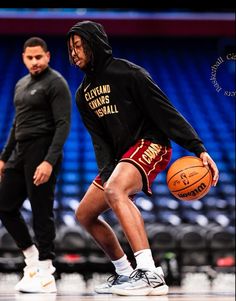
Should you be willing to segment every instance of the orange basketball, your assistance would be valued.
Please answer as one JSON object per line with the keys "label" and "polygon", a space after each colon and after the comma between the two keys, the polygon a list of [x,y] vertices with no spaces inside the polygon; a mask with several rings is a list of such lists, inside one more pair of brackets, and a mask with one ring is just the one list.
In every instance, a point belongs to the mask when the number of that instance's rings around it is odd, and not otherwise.
{"label": "orange basketball", "polygon": [[192,156],[186,156],[178,159],[174,162],[172,164],[168,170],[167,175],[167,184],[170,191],[176,198],[187,201],[200,199],[208,193],[211,187],[212,181],[212,172],[208,166],[204,166],[202,161],[200,158]]}

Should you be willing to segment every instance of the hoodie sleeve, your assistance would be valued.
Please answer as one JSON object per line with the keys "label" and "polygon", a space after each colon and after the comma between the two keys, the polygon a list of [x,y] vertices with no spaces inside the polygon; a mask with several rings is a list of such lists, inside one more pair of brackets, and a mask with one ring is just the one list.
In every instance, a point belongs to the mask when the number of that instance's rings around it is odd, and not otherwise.
{"label": "hoodie sleeve", "polygon": [[1,154],[0,155],[0,160],[7,162],[16,144],[15,135],[15,120],[14,120],[6,143]]}
{"label": "hoodie sleeve", "polygon": [[51,98],[50,103],[55,124],[55,128],[56,127],[52,142],[50,146],[47,154],[45,158],[46,161],[53,165],[55,164],[63,148],[65,142],[69,133],[71,120],[71,94],[67,83],[64,78],[61,77],[53,81],[50,85],[50,90],[49,90]]}
{"label": "hoodie sleeve", "polygon": [[112,149],[111,144],[104,138],[106,135],[103,128],[101,124],[94,114],[96,114],[88,110],[82,100],[79,100],[79,97],[77,93],[76,100],[77,106],[81,116],[83,122],[89,133],[91,137],[94,149],[97,165],[99,170],[99,174],[102,180],[103,185],[107,181],[114,169],[116,164],[116,161],[114,157],[114,153]]}
{"label": "hoodie sleeve", "polygon": [[168,137],[176,143],[182,147],[196,154],[196,156],[199,156],[201,152],[207,151],[206,150],[203,143],[196,132],[187,120],[177,110],[170,102],[166,96],[161,90],[154,82],[150,76],[142,69],[136,69],[133,74],[134,84],[134,89],[133,93],[135,93],[136,97],[141,108],[145,110],[147,115],[156,126]]}

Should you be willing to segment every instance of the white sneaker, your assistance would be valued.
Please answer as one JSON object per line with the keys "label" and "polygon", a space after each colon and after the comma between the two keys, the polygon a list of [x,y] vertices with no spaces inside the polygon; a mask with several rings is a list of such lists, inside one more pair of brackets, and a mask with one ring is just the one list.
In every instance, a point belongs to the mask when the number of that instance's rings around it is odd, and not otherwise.
{"label": "white sneaker", "polygon": [[16,284],[14,289],[17,291],[20,291],[21,286],[23,286],[26,281],[26,283],[31,280],[32,277],[34,277],[38,270],[38,267],[36,266],[30,266],[32,267],[27,266],[24,268],[24,272],[23,276],[20,281]]}
{"label": "white sneaker", "polygon": [[168,287],[165,282],[164,278],[164,274],[161,267],[157,267],[155,271],[140,269],[135,270],[130,276],[128,282],[118,285],[112,286],[109,290],[114,294],[128,296],[159,296],[168,294]]}
{"label": "white sneaker", "polygon": [[37,269],[39,268],[26,267],[24,270],[24,275],[22,279],[16,284],[15,289],[16,290],[20,292],[27,293],[56,293],[57,291],[55,279],[53,275],[51,274],[55,271],[55,267],[47,272]]}
{"label": "white sneaker", "polygon": [[125,282],[127,282],[129,280],[129,276],[115,274],[115,275],[110,276],[105,283],[101,284],[102,285],[97,285],[94,290],[96,293],[101,294],[111,294],[111,287],[122,284]]}

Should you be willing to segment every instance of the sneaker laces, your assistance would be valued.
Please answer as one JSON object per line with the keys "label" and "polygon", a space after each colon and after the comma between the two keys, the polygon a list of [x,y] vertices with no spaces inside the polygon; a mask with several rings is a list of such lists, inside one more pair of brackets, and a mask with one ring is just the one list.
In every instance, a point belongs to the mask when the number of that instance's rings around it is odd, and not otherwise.
{"label": "sneaker laces", "polygon": [[107,282],[109,285],[110,286],[114,285],[119,277],[121,276],[117,274],[115,274],[110,276],[109,276],[107,280]]}
{"label": "sneaker laces", "polygon": [[150,286],[155,287],[162,285],[164,283],[165,283],[164,279],[159,275],[156,273],[155,272],[154,277],[151,277],[146,274],[151,272],[149,270],[137,269],[132,272],[130,276],[129,276],[131,281],[136,281],[141,279],[150,285]]}
{"label": "sneaker laces", "polygon": [[145,270],[138,269],[136,270],[135,270],[131,273],[130,278],[135,281],[138,280],[139,280],[144,278],[149,285],[150,283],[150,282],[146,273],[149,271]]}

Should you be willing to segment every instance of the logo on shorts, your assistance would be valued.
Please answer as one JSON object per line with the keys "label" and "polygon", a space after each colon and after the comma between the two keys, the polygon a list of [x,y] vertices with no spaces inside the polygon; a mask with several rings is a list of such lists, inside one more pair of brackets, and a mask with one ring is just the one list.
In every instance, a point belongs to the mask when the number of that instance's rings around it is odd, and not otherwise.
{"label": "logo on shorts", "polygon": [[140,162],[146,165],[150,165],[152,162],[158,155],[162,149],[162,146],[158,144],[151,143],[148,147],[144,152],[141,157],[140,159],[139,157],[139,162]]}

